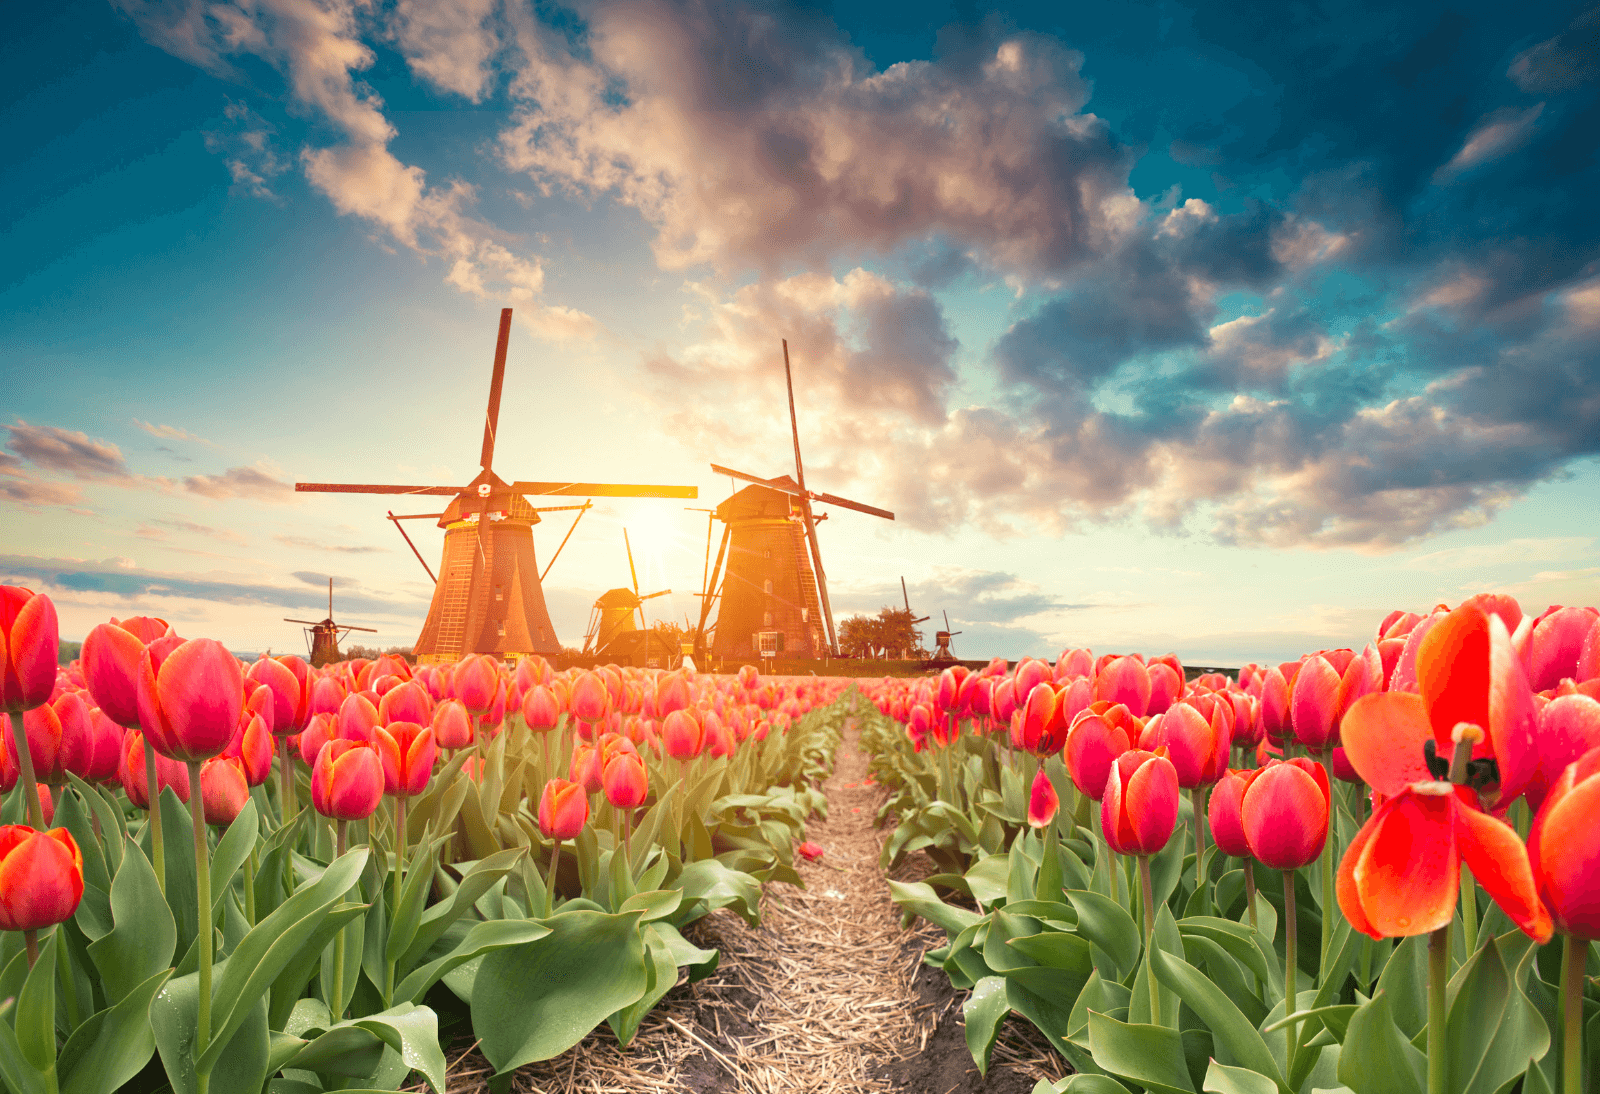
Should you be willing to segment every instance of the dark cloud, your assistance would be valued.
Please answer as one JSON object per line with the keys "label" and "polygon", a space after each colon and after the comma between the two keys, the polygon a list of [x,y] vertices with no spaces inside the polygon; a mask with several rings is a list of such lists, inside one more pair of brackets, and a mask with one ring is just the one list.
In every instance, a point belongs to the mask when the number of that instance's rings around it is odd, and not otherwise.
{"label": "dark cloud", "polygon": [[84,480],[129,480],[133,477],[118,447],[110,443],[91,439],[85,433],[48,426],[36,426],[19,419],[6,428],[9,435],[8,445],[16,456],[42,470],[66,474]]}
{"label": "dark cloud", "polygon": [[214,499],[245,498],[267,501],[286,502],[293,498],[292,485],[257,467],[240,466],[231,468],[216,476],[201,475],[188,477],[182,480],[184,488],[190,492]]}
{"label": "dark cloud", "polygon": [[1522,90],[1535,94],[1546,94],[1570,90],[1595,80],[1600,73],[1600,5],[1581,13],[1574,22],[1555,36],[1545,40],[1519,54],[1512,63],[1507,74]]}
{"label": "dark cloud", "polygon": [[[7,581],[23,580],[32,586],[78,593],[108,594],[130,601],[152,596],[167,596],[239,605],[259,604],[265,607],[298,610],[326,609],[326,575],[293,575],[304,581],[310,577],[320,578],[321,597],[311,588],[208,579],[191,575],[165,573],[143,569],[126,559],[88,560],[43,558],[0,554],[0,572]],[[412,597],[392,598],[369,591],[341,593],[338,606],[344,611],[386,614],[417,612],[424,603]],[[306,583],[316,587],[317,580]]]}
{"label": "dark cloud", "polygon": [[334,589],[347,589],[360,587],[360,583],[357,579],[311,571],[295,571],[290,575],[304,583],[324,589],[328,588],[331,579]]}

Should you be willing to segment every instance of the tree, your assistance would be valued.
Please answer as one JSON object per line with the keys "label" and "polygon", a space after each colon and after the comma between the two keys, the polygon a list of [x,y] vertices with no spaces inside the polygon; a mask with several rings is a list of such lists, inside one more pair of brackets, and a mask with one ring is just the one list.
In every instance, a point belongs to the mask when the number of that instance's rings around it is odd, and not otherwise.
{"label": "tree", "polygon": [[867,658],[880,656],[919,659],[928,656],[922,645],[922,637],[911,613],[904,609],[885,606],[876,616],[857,615],[844,619],[837,630],[841,650],[846,656]]}

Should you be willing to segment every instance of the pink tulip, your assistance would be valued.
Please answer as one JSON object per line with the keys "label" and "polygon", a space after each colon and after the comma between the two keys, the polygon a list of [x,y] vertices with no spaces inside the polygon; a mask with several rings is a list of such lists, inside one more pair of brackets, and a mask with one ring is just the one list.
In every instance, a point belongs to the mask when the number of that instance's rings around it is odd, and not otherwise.
{"label": "pink tulip", "polygon": [[55,608],[49,597],[18,586],[0,585],[0,711],[17,713],[34,708],[48,701],[55,686],[59,648],[59,630]]}

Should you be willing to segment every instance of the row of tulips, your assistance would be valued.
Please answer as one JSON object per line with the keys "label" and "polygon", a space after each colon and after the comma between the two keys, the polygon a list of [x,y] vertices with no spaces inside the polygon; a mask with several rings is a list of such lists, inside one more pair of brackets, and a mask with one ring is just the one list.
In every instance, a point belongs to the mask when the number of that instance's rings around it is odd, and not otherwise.
{"label": "row of tulips", "polygon": [[893,885],[897,902],[945,929],[950,943],[927,958],[972,994],[966,1005],[969,1047],[984,1067],[1001,1019],[1013,1010],[1035,1023],[1077,1071],[1050,1090],[1111,1094],[1133,1090],[1360,1094],[1586,1090],[1600,1070],[1600,1001],[1590,943],[1600,931],[1600,611],[1558,607],[1530,617],[1509,597],[1484,594],[1450,610],[1390,614],[1365,650],[1323,650],[1290,663],[1186,679],[1178,659],[1065,652],[1058,661],[947,670],[937,681],[882,681],[870,694],[880,713],[864,734],[897,825],[884,850],[885,865],[921,849],[943,870],[923,883]]}
{"label": "row of tulips", "polygon": [[242,663],[217,641],[179,638],[164,621],[143,616],[96,626],[74,663],[59,669],[57,622],[48,597],[0,585],[0,777],[0,1082],[14,1094],[105,1094],[119,1090],[312,1092],[339,1089],[398,1089],[415,1073],[442,1092],[441,1022],[468,1021],[503,1090],[516,1067],[565,1052],[602,1021],[626,1044],[645,1015],[682,978],[709,974],[718,955],[690,944],[679,929],[721,907],[755,920],[763,881],[798,881],[791,858],[838,744],[844,682],[704,676],[613,668],[558,673],[536,656],[508,668],[489,656],[415,668],[394,657],[313,668],[295,656]]}

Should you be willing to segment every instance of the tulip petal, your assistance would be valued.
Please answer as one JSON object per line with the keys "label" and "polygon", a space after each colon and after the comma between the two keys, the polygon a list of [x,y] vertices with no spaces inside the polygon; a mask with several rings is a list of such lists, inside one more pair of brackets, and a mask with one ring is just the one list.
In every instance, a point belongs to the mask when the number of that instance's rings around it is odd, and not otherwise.
{"label": "tulip petal", "polygon": [[1165,756],[1155,756],[1140,764],[1129,779],[1125,799],[1125,812],[1130,818],[1140,854],[1156,854],[1166,846],[1174,830],[1179,804],[1179,788],[1177,770]]}
{"label": "tulip petal", "polygon": [[1251,853],[1265,865],[1278,870],[1298,869],[1314,861],[1322,851],[1327,835],[1329,803],[1326,787],[1296,763],[1272,764],[1250,783],[1240,804],[1240,818]]}
{"label": "tulip petal", "polygon": [[1028,812],[1028,822],[1031,827],[1042,828],[1053,822],[1059,806],[1059,798],[1049,778],[1042,768],[1036,774],[1031,788]]}
{"label": "tulip petal", "polygon": [[1353,705],[1344,718],[1341,735],[1347,759],[1368,785],[1388,797],[1397,795],[1414,783],[1435,777],[1428,771],[1424,750],[1425,742],[1433,737],[1422,697],[1409,692],[1385,692],[1364,696]]}
{"label": "tulip petal", "polygon": [[1376,939],[1385,937],[1369,922],[1361,903],[1360,891],[1355,879],[1355,868],[1377,827],[1376,816],[1362,826],[1350,843],[1339,865],[1336,882],[1336,895],[1341,910],[1353,928]]}
{"label": "tulip petal", "polygon": [[[1538,896],[1527,851],[1514,829],[1500,820],[1466,806],[1458,806],[1456,813],[1457,844],[1464,860],[1476,880],[1523,931],[1540,944],[1548,942],[1553,932],[1552,918]],[[1551,834],[1547,829],[1543,837],[1548,840]]]}
{"label": "tulip petal", "polygon": [[1337,719],[1340,704],[1341,676],[1334,666],[1321,656],[1312,656],[1305,663],[1295,678],[1290,699],[1290,718],[1296,737],[1313,752],[1321,752],[1337,741]]}
{"label": "tulip petal", "polygon": [[1419,794],[1407,791],[1386,803],[1373,817],[1370,834],[1353,866],[1353,880],[1363,917],[1376,937],[1408,936],[1430,932],[1452,921],[1459,896],[1459,854],[1455,839],[1454,814],[1457,804],[1452,795]]}

